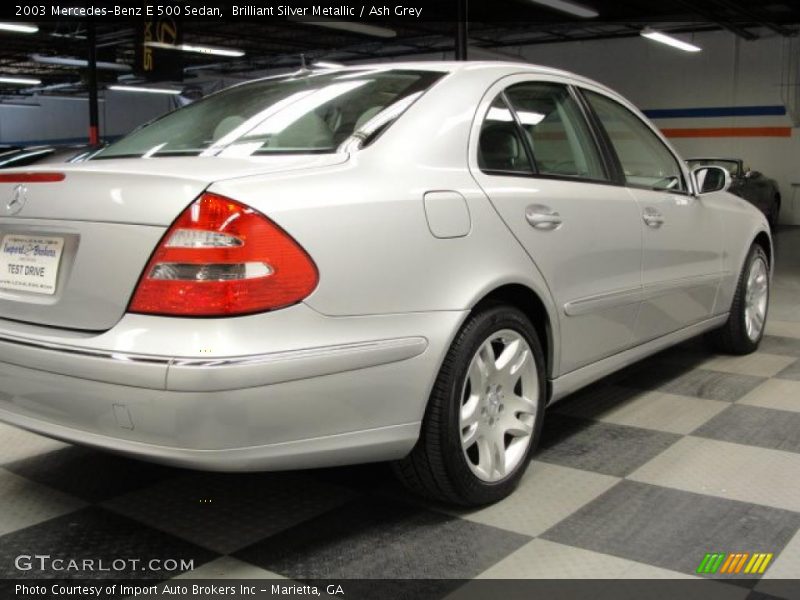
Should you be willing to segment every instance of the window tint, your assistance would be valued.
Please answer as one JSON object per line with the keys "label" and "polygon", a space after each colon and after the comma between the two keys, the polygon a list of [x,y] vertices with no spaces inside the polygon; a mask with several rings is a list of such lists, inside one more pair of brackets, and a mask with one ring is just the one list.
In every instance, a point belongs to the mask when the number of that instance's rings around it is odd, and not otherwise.
{"label": "window tint", "polygon": [[685,191],[685,185],[679,164],[673,155],[653,131],[629,110],[616,102],[599,94],[586,91],[586,96],[606,131],[622,166],[628,185],[650,189],[662,189],[676,191]]}
{"label": "window tint", "polygon": [[481,128],[479,144],[478,162],[481,169],[485,171],[495,171],[526,174],[532,174],[533,172],[521,135],[520,131],[515,122],[514,117],[503,100],[499,95],[492,104],[487,113]]}
{"label": "window tint", "polygon": [[551,83],[522,83],[506,89],[506,96],[516,114],[528,140],[538,173],[544,175],[574,177],[598,180],[607,178],[597,149],[578,105],[565,86]]}

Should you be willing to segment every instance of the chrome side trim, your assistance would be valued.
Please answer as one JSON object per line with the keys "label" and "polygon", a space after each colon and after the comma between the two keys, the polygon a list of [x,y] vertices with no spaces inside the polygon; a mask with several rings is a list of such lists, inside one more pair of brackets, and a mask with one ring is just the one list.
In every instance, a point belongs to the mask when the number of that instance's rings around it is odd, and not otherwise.
{"label": "chrome side trim", "polygon": [[427,349],[428,341],[425,337],[407,337],[310,348],[264,354],[216,358],[170,357],[98,350],[16,337],[4,334],[0,338],[0,362],[31,369],[78,378],[136,387],[161,390],[170,389],[182,391],[215,391],[246,388],[365,368],[404,360],[421,354]]}
{"label": "chrome side trim", "polygon": [[704,286],[712,286],[717,285],[721,280],[722,276],[721,272],[716,274],[704,275],[690,277],[671,280],[645,285],[642,294],[642,300],[647,301],[654,298],[689,289]]}
{"label": "chrome side trim", "polygon": [[567,316],[579,316],[607,309],[630,305],[640,302],[642,298],[642,291],[641,287],[635,287],[582,298],[566,303],[563,308],[564,312]]}
{"label": "chrome side trim", "polygon": [[728,320],[728,312],[653,340],[558,377],[551,382],[552,387],[551,404],[607,375],[669,347],[723,325]]}
{"label": "chrome side trim", "polygon": [[599,311],[625,306],[683,290],[708,285],[717,285],[721,280],[723,273],[706,275],[696,276],[665,281],[647,285],[643,287],[629,288],[586,297],[568,302],[563,307],[564,313],[568,316],[579,316]]}

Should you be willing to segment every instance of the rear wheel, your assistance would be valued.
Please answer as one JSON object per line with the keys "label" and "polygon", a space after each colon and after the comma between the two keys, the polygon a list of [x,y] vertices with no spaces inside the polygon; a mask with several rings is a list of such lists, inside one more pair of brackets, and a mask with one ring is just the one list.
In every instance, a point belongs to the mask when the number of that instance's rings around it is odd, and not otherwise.
{"label": "rear wheel", "polygon": [[753,245],[741,273],[728,320],[724,326],[711,334],[711,340],[718,349],[724,352],[734,354],[749,354],[757,349],[764,334],[769,304],[769,259],[761,246]]}
{"label": "rear wheel", "polygon": [[523,313],[512,306],[495,306],[471,316],[458,333],[443,363],[430,398],[419,440],[410,455],[395,465],[396,474],[412,490],[427,497],[462,505],[480,505],[497,501],[511,493],[524,473],[541,429],[545,396],[542,348],[535,330]]}

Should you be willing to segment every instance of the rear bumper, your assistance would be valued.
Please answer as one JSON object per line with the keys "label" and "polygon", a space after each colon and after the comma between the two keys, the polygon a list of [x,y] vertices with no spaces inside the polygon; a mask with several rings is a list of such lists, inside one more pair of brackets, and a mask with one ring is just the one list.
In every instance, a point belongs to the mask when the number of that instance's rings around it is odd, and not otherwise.
{"label": "rear bumper", "polygon": [[[298,331],[293,348],[277,350],[280,337],[262,343],[263,352],[222,356],[172,356],[111,350],[90,339],[61,341],[0,330],[0,420],[55,438],[175,465],[215,470],[253,470],[301,468],[395,459],[409,452],[416,440],[426,401],[440,361],[461,318],[461,313],[441,313],[349,318],[351,327],[340,329],[340,343],[313,344]],[[306,330],[327,343],[334,338],[324,331],[325,325],[341,328],[341,319],[324,317],[304,307],[295,309],[293,315],[310,321]],[[257,324],[267,329],[278,313],[235,323],[228,333]],[[144,318],[123,325],[121,333],[132,335]],[[395,335],[404,330],[415,335]]]}
{"label": "rear bumper", "polygon": [[179,467],[225,472],[302,469],[392,460],[405,456],[413,446],[419,434],[420,422],[351,432],[295,441],[244,447],[213,449],[202,449],[151,444],[116,436],[98,434],[55,423],[0,409],[0,421],[43,435],[64,441],[93,447],[153,462]]}

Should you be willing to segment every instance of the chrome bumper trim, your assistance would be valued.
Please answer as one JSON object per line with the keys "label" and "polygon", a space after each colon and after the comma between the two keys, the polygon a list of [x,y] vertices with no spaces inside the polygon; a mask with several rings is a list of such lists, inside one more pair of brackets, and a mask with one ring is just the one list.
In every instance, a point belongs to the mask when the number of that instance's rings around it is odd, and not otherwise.
{"label": "chrome bumper trim", "polygon": [[[50,350],[66,354],[128,362],[138,362],[152,364],[168,365],[173,359],[166,357],[96,350],[86,348],[28,339],[0,333],[0,344],[13,344],[17,346],[32,348],[42,350]],[[5,352],[0,355],[3,362],[15,363],[9,359]]]}
{"label": "chrome bumper trim", "polygon": [[260,386],[366,368],[408,359],[423,353],[427,349],[428,339],[419,336],[369,341],[252,355],[213,358],[171,357],[99,350],[28,339],[2,334],[0,338],[0,362],[31,369],[78,378],[142,388],[181,391],[218,391]]}
{"label": "chrome bumper trim", "polygon": [[427,348],[428,340],[423,337],[406,337],[278,352],[253,356],[213,359],[175,359],[168,369],[167,389],[177,391],[219,391],[262,386],[356,370],[406,360],[422,354]]}

